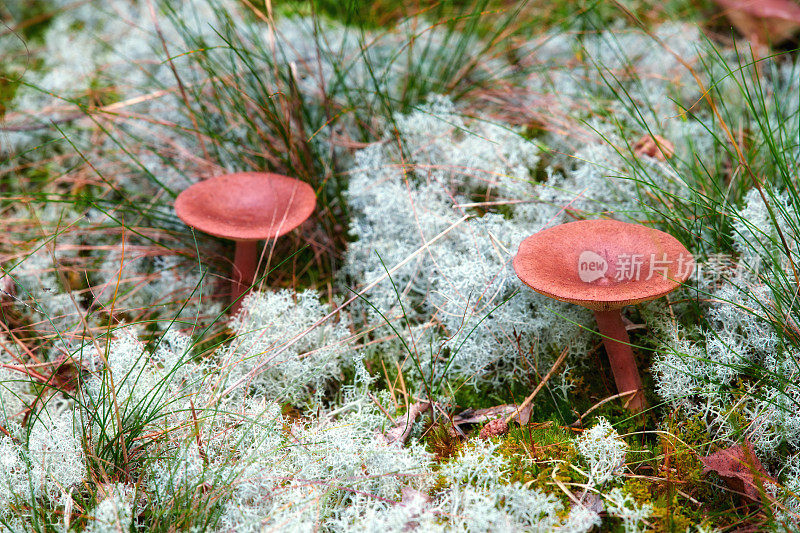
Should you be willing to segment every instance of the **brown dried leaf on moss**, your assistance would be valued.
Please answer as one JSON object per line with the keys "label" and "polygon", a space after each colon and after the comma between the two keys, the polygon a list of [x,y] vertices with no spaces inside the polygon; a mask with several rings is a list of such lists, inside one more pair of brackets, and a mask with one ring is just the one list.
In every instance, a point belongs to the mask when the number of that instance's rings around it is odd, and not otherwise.
{"label": "brown dried leaf on moss", "polygon": [[760,494],[764,481],[776,482],[768,474],[759,460],[756,456],[752,444],[745,439],[744,445],[738,444],[700,458],[704,466],[702,473],[705,474],[712,471],[718,474],[725,482],[731,490],[745,496],[749,499],[757,502],[761,500]]}

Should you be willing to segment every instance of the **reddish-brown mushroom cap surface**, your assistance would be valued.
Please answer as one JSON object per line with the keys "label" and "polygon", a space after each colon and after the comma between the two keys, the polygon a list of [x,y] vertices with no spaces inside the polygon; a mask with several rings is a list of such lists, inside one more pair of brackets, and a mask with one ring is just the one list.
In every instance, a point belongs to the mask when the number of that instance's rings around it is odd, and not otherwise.
{"label": "reddish-brown mushroom cap surface", "polygon": [[243,297],[254,281],[258,259],[257,241],[276,238],[299,226],[310,216],[316,206],[316,198],[313,188],[300,180],[272,173],[245,172],[218,176],[196,183],[178,195],[174,205],[176,213],[187,225],[214,236],[236,241],[232,283],[233,312],[237,311]]}
{"label": "reddish-brown mushroom cap surface", "polygon": [[523,241],[513,262],[514,269],[521,280],[535,291],[551,298],[580,305],[593,309],[619,392],[631,394],[627,404],[632,411],[641,411],[646,407],[641,379],[620,310],[627,305],[651,300],[665,295],[674,290],[690,276],[693,266],[693,258],[683,245],[669,234],[640,225],[611,220],[583,220],[564,224],[538,232]]}
{"label": "reddish-brown mushroom cap surface", "polygon": [[175,213],[188,225],[208,234],[237,241],[252,241],[276,238],[294,229],[307,219],[315,208],[316,198],[313,188],[300,180],[276,174],[251,172],[246,172],[218,176],[196,183],[179,194],[175,202]]}
{"label": "reddish-brown mushroom cap surface", "polygon": [[724,8],[741,11],[753,17],[766,18],[777,18],[789,20],[794,20],[800,22],[800,6],[792,0],[715,0],[717,4]]}
{"label": "reddish-brown mushroom cap surface", "polygon": [[748,38],[756,40],[762,44],[778,44],[790,38],[800,30],[800,6],[794,0],[715,0],[724,10],[725,15],[738,30]]}
{"label": "reddish-brown mushroom cap surface", "polygon": [[584,220],[564,224],[541,231],[527,238],[521,243],[513,264],[516,273],[523,282],[534,290],[551,298],[577,304],[593,310],[610,310],[658,298],[672,292],[690,276],[694,259],[683,245],[669,234],[640,225],[612,220]]}

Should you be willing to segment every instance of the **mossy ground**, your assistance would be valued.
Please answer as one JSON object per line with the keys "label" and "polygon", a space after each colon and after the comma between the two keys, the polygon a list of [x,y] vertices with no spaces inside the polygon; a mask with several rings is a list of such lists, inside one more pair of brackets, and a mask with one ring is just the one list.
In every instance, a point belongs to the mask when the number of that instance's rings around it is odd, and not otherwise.
{"label": "mossy ground", "polygon": [[[503,473],[503,479],[510,483],[517,482],[559,494],[563,504],[568,508],[571,502],[569,495],[557,489],[559,483],[566,487],[580,487],[586,478],[578,471],[569,467],[582,462],[574,441],[585,428],[591,427],[599,416],[606,418],[624,437],[629,446],[626,462],[626,471],[621,482],[624,492],[632,495],[637,504],[650,504],[654,510],[647,523],[654,532],[682,532],[695,525],[726,530],[744,527],[766,527],[770,519],[765,509],[730,492],[723,481],[713,473],[704,474],[700,457],[717,451],[720,447],[709,444],[708,431],[700,417],[688,418],[679,411],[668,414],[666,428],[658,424],[654,412],[633,416],[618,402],[607,404],[595,411],[580,424],[566,424],[562,418],[569,405],[555,406],[543,396],[535,401],[530,422],[522,427],[513,422],[507,433],[493,439],[498,445],[497,451],[509,466]],[[468,439],[477,438],[482,424],[462,427],[467,438],[460,437],[449,427],[446,419],[429,426],[423,437],[429,450],[441,461],[446,461],[457,454]],[[518,383],[503,392],[465,388],[456,396],[458,405],[482,408],[521,401],[521,395],[528,389]],[[579,379],[582,392],[589,397],[599,393],[607,394],[608,378],[595,372],[584,372]],[[623,531],[622,520],[610,519],[603,522],[602,531]],[[592,406],[583,395],[577,394],[572,412]],[[663,405],[655,404],[654,410],[664,409]]]}
{"label": "mossy ground", "polygon": [[[677,412],[665,414],[666,426],[660,422],[668,407],[660,404],[653,391],[653,376],[643,370],[643,379],[652,410],[634,417],[617,401],[604,404],[580,421],[580,416],[616,390],[606,356],[599,342],[585,365],[572,369],[565,378],[572,386],[569,403],[559,400],[545,387],[534,402],[530,423],[521,427],[514,424],[506,435],[497,438],[499,452],[509,465],[503,479],[553,491],[558,482],[569,488],[584,479],[568,465],[580,463],[574,440],[581,430],[592,426],[598,416],[608,419],[630,446],[623,485],[638,503],[650,503],[655,511],[649,521],[654,531],[682,531],[699,524],[731,530],[768,525],[769,518],[760,506],[743,504],[740,498],[730,493],[715,475],[703,475],[699,457],[715,451],[703,421]],[[341,205],[326,212],[331,230],[305,247],[297,235],[275,243],[275,256],[286,258],[266,276],[271,287],[313,288],[330,296],[347,243],[346,217]],[[412,4],[391,0],[370,3],[368,10],[358,3],[322,1],[316,3],[294,0],[278,6],[279,14],[314,14],[372,29],[394,24],[413,13],[435,10],[443,16],[450,10],[463,9],[465,2],[416,2]],[[620,14],[620,6],[604,2],[589,2],[582,11],[587,31],[597,31],[622,17],[649,26],[669,19],[706,20],[713,11],[711,3],[681,0],[655,6],[650,2],[632,2]],[[541,376],[515,376],[502,387],[473,386],[469,383],[446,383],[453,393],[453,410],[520,403],[536,385]],[[540,31],[575,19],[573,2],[528,2],[520,11]],[[454,433],[445,421],[437,420],[425,429],[422,440],[441,463],[457,455],[466,440]],[[54,179],[45,164],[1,177],[0,187],[18,191],[18,179],[24,180],[24,191],[32,197],[51,193],[43,190]],[[42,38],[52,14],[44,1],[34,10],[13,14],[22,34],[33,43]],[[376,388],[402,391],[402,371],[391,365],[382,365],[382,354],[377,353],[366,361],[369,372],[377,378]],[[94,185],[75,187],[62,184],[57,192],[61,202],[72,202],[79,208],[94,204],[101,191]],[[78,104],[89,107],[107,105],[120,99],[112,86],[96,81]],[[476,35],[490,33],[493,20],[518,7],[515,2],[492,0],[480,4],[487,13]],[[0,71],[0,119],[20,84],[14,73]],[[653,354],[646,329],[632,333],[640,368],[649,369]],[[4,322],[22,334],[23,341],[35,344],[32,331],[27,339],[22,315],[2,307]],[[65,290],[87,291],[90,282],[64,264]],[[230,335],[222,329],[216,335],[208,336],[195,349],[202,357]],[[179,495],[196,524],[196,493]],[[544,132],[542,124],[531,123],[524,133],[530,139],[537,139]],[[747,382],[738,382],[728,392],[734,398],[747,394]],[[160,522],[181,526],[183,518],[180,514],[161,517]],[[610,520],[603,524],[606,531],[622,531],[621,523]],[[284,414],[290,419],[301,420],[296,408],[287,405]],[[109,320],[136,320],[142,318],[134,314],[109,316]],[[206,512],[214,514],[214,494],[207,496]],[[467,437],[476,437],[481,426],[465,427]],[[734,413],[733,421],[744,428],[748,421]],[[211,262],[216,271],[224,272],[224,260]],[[546,162],[533,173],[543,180]],[[730,244],[714,243],[717,248],[730,249]],[[490,199],[488,193],[474,198],[483,201]],[[566,507],[570,498],[559,492]],[[89,490],[85,504],[93,505]],[[494,211],[509,216],[502,206]]]}

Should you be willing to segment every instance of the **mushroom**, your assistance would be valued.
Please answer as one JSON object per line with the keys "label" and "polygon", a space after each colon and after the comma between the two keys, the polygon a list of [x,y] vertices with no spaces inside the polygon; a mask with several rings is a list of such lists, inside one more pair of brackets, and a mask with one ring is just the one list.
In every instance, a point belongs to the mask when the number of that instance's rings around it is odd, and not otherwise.
{"label": "mushroom", "polygon": [[792,0],[715,0],[724,10],[725,14],[732,24],[746,37],[758,45],[779,44],[793,37],[800,29],[800,6]]}
{"label": "mushroom", "polygon": [[634,143],[633,148],[635,154],[641,156],[645,155],[658,160],[663,161],[672,157],[675,151],[674,146],[670,141],[659,135],[654,135],[646,134]]}
{"label": "mushroom", "polygon": [[314,210],[316,202],[315,192],[311,186],[299,180],[278,174],[254,172],[241,172],[214,177],[194,184],[178,195],[174,205],[177,216],[189,226],[214,236],[236,241],[232,280],[232,297],[234,312],[238,309],[242,298],[254,282],[258,259],[257,241],[276,238],[294,229],[306,220]]}
{"label": "mushroom", "polygon": [[582,220],[553,227],[539,232],[527,238],[521,243],[513,264],[518,277],[533,290],[554,299],[577,304],[594,311],[597,325],[607,352],[619,393],[634,391],[627,405],[633,411],[641,411],[646,407],[641,380],[621,312],[624,306],[656,299],[673,291],[690,276],[693,268],[693,258],[683,245],[669,234],[640,225],[612,220]]}

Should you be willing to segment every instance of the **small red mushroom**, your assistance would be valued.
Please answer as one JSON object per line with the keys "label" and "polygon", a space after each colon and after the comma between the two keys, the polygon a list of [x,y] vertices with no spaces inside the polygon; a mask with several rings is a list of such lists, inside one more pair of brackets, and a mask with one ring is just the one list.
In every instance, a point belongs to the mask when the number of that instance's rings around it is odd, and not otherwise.
{"label": "small red mushroom", "polygon": [[233,312],[237,310],[243,297],[254,282],[258,259],[257,241],[277,238],[302,224],[314,210],[316,203],[316,196],[312,187],[300,180],[272,173],[243,172],[218,176],[196,183],[178,195],[174,205],[177,216],[188,225],[205,233],[222,238],[232,240],[236,242],[232,281]]}
{"label": "small red mushroom", "polygon": [[663,161],[672,157],[675,151],[674,146],[670,141],[659,135],[652,135],[646,134],[634,143],[633,148],[635,154],[640,156],[645,155],[649,157]]}
{"label": "small red mushroom", "polygon": [[726,16],[736,28],[747,38],[760,45],[779,44],[789,39],[800,30],[800,5],[791,0],[715,0],[724,10]]}
{"label": "small red mushroom", "polygon": [[628,402],[628,407],[637,413],[646,407],[642,384],[626,328],[622,320],[621,309],[625,306],[655,299],[670,293],[689,277],[693,268],[693,258],[686,248],[671,235],[642,225],[610,220],[584,220],[564,224],[541,231],[527,238],[521,243],[513,264],[518,277],[533,290],[554,299],[577,304],[593,310],[619,392],[636,391]]}

